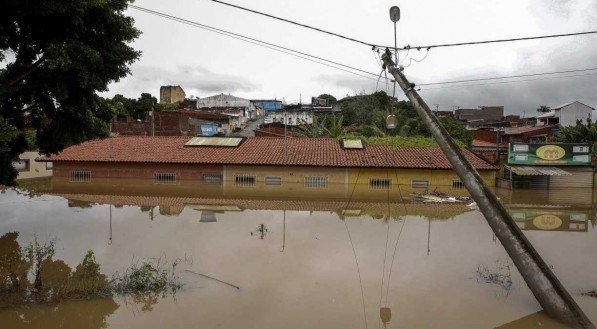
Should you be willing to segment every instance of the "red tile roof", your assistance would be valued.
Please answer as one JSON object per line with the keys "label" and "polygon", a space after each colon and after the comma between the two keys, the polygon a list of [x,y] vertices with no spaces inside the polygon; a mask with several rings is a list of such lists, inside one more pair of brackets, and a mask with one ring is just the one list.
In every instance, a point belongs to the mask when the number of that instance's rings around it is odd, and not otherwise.
{"label": "red tile roof", "polygon": [[474,139],[472,142],[472,146],[475,147],[496,147],[496,143],[489,142],[481,140]]}
{"label": "red tile roof", "polygon": [[[176,137],[120,136],[99,140],[89,141],[76,146],[68,147],[59,154],[37,160],[46,161],[127,162],[172,163],[218,164],[227,165],[284,165],[307,166],[344,167],[412,168],[451,169],[451,165],[438,147],[430,148],[395,147],[366,145],[364,149],[343,149],[337,140],[330,138],[294,138],[256,137],[248,138],[237,147],[202,147],[184,146],[191,137],[185,136]],[[470,163],[478,170],[496,170],[496,168],[467,150],[462,150]]]}
{"label": "red tile roof", "polygon": [[510,129],[503,132],[503,135],[516,135],[529,133],[536,132],[540,132],[544,130],[547,131],[557,127],[557,125],[546,125],[544,126],[523,127]]}

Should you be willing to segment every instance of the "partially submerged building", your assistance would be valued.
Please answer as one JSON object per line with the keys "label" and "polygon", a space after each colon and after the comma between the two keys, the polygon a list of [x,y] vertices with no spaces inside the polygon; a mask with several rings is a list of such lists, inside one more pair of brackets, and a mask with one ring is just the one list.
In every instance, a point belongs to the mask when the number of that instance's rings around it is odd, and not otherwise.
{"label": "partially submerged building", "polygon": [[509,144],[508,161],[506,168],[506,181],[500,181],[500,187],[515,188],[550,189],[571,188],[578,189],[585,188],[592,196],[593,180],[592,152],[590,144],[538,144],[513,143]]}
{"label": "partially submerged building", "polygon": [[[55,179],[67,181],[70,185],[116,178],[152,180],[154,184],[207,183],[226,189],[250,189],[254,191],[282,189],[285,184],[296,184],[309,191],[332,190],[343,195],[349,193],[347,183],[364,185],[368,195],[374,196],[381,193],[396,196],[408,190],[420,191],[437,187],[455,191],[466,190],[439,147],[421,148],[365,145],[359,140],[347,142],[329,138],[268,138],[150,137],[130,136],[91,141],[65,149],[59,154],[38,160],[53,163]],[[463,150],[465,156],[477,170],[487,185],[494,186],[496,168],[467,150]],[[401,191],[397,185],[408,187]]]}

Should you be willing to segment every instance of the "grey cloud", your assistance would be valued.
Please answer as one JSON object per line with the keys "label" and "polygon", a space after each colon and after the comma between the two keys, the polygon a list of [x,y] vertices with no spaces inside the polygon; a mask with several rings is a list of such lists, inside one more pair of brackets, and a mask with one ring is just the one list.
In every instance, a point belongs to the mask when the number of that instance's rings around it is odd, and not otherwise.
{"label": "grey cloud", "polygon": [[180,85],[185,91],[188,96],[193,95],[199,97],[204,97],[216,93],[250,92],[254,90],[258,87],[246,78],[213,72],[203,67],[195,66],[179,66],[172,70],[151,66],[136,65],[132,67],[132,74],[117,85],[112,86],[109,93],[110,95],[118,93],[126,95],[130,97],[136,97],[143,92],[149,92],[156,97],[159,93],[159,87],[163,85]]}

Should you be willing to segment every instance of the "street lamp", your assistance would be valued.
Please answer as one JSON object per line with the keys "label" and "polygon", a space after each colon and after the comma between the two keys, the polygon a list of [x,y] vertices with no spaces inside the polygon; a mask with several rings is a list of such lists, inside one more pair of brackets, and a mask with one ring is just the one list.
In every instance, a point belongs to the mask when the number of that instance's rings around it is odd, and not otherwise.
{"label": "street lamp", "polygon": [[[390,19],[394,24],[394,40],[395,45],[394,49],[395,53],[395,63],[397,67],[398,65],[398,59],[397,38],[397,24],[396,24],[400,19],[400,8],[397,6],[392,6],[389,11],[390,15]],[[393,98],[395,97],[396,83],[396,81],[394,81],[393,88]]]}

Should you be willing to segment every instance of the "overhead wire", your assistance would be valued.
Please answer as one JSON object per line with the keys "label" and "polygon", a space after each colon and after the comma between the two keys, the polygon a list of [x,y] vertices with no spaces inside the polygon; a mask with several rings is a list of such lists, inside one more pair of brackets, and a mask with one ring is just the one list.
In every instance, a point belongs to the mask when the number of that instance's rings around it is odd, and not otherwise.
{"label": "overhead wire", "polygon": [[[141,7],[135,5],[129,4],[130,8],[184,24],[202,29],[226,36],[263,47],[267,48],[293,56],[304,59],[339,70],[371,80],[375,81],[377,76],[377,74],[348,65],[344,64],[318,56],[286,47],[233,32],[228,31],[204,24],[182,18],[164,13]],[[364,75],[365,74],[370,75],[371,77]]]}
{"label": "overhead wire", "polygon": [[255,10],[237,5],[218,0],[209,0],[211,1],[220,4],[263,16],[295,25],[305,28],[337,37],[371,47],[378,47],[385,48],[389,46],[380,45],[364,41],[337,33],[329,31],[302,23],[295,21],[283,18],[266,13]]}
{"label": "overhead wire", "polygon": [[[236,33],[203,24],[160,12],[130,4],[129,7],[136,10],[177,22],[202,29],[239,40],[279,52],[302,59],[364,78],[373,81],[378,81],[380,75],[348,65],[304,52]],[[454,84],[464,82],[485,81],[498,80],[531,76],[537,76],[588,71],[597,69],[596,67],[589,69],[583,69],[552,72],[548,72],[508,76],[449,81],[441,82],[435,82],[418,84],[418,86],[425,86],[447,84]],[[519,80],[504,82],[500,83],[519,82],[541,80],[545,79],[533,79],[531,80]],[[553,77],[548,78],[565,78],[585,75],[569,75],[571,76]],[[458,87],[475,86],[484,84],[471,84],[469,85],[453,86]],[[442,87],[440,88],[427,88],[423,90],[445,89],[450,87]],[[413,47],[407,46],[407,51],[419,47]],[[428,52],[425,57],[416,61],[420,61],[426,58]],[[386,74],[386,85],[389,79]]]}
{"label": "overhead wire", "polygon": [[597,70],[597,66],[593,68],[575,69],[549,72],[535,73],[515,75],[484,78],[478,78],[459,80],[455,80],[439,82],[426,83],[416,84],[419,86],[442,85],[447,84],[451,84],[471,82],[506,79],[515,78],[538,76],[551,75],[555,74],[574,73],[579,72],[592,71]]}
{"label": "overhead wire", "polygon": [[427,45],[421,46],[412,46],[408,45],[403,47],[396,48],[391,46],[386,46],[380,45],[350,37],[295,21],[241,6],[218,0],[210,0],[212,2],[249,12],[302,27],[337,37],[371,47],[377,47],[394,49],[399,50],[417,49],[449,47],[486,44],[508,42],[523,41],[553,38],[597,34],[597,30],[547,35],[538,36],[522,37],[489,40],[475,41]]}
{"label": "overhead wire", "polygon": [[566,37],[585,35],[593,34],[597,34],[597,30],[591,30],[593,31],[588,31],[569,33],[538,36],[522,37],[503,39],[476,41],[454,43],[438,44],[433,45],[415,46],[405,46],[410,48],[421,49],[426,48],[428,49],[444,47],[450,47],[471,45],[475,45],[495,43],[509,42],[522,41],[534,40],[551,38]]}
{"label": "overhead wire", "polygon": [[476,84],[470,84],[450,86],[444,86],[429,88],[421,89],[424,91],[435,90],[440,89],[457,88],[489,85],[504,84],[515,83],[535,81],[555,79],[568,78],[575,77],[588,76],[592,76],[597,75],[597,71],[592,73],[590,73],[571,75],[559,76],[547,77],[532,79],[515,80],[507,81],[501,81],[484,83]]}

